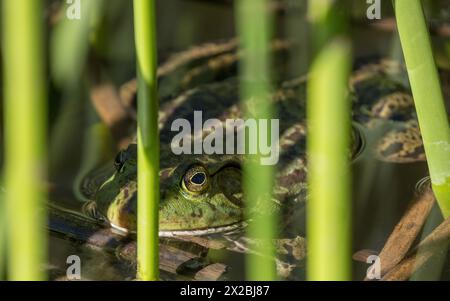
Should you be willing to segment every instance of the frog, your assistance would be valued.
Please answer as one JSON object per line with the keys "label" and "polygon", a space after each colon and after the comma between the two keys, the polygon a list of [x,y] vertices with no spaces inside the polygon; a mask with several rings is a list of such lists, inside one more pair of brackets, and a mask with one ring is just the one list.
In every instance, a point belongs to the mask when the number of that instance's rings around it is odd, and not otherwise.
{"label": "frog", "polygon": [[[160,236],[193,235],[203,235],[236,230],[244,226],[244,202],[241,187],[241,167],[245,159],[243,155],[174,155],[169,147],[174,134],[169,127],[176,118],[184,118],[192,122],[194,110],[202,110],[205,118],[217,118],[223,123],[228,119],[242,118],[244,109],[239,94],[239,81],[237,77],[237,66],[241,58],[236,41],[231,41],[195,47],[172,57],[158,69],[160,88],[160,104],[159,121],[161,152],[160,190]],[[306,181],[307,177],[305,100],[307,76],[299,76],[286,80],[278,74],[274,91],[269,95],[280,117],[280,156],[275,183],[273,207],[277,210],[289,211],[292,206],[304,202],[307,194]],[[400,64],[386,59],[381,59],[355,67],[349,82],[349,91],[353,106],[352,115],[358,126],[373,128],[381,121],[397,122],[407,129],[414,129],[415,112],[411,93],[394,77],[404,71]],[[93,200],[86,205],[87,211],[124,233],[136,232],[136,211],[137,171],[136,144],[133,143],[116,157],[115,171],[88,197]],[[412,144],[406,136],[392,135],[384,137],[377,150],[377,155],[381,160],[401,162],[424,160],[420,134]],[[272,47],[277,56],[278,69],[283,69],[286,65],[285,55],[290,43],[276,40]],[[353,149],[349,151],[353,157],[362,149],[363,139],[356,126],[352,130]],[[123,95],[128,95],[124,103],[132,104],[136,94],[136,80],[125,85]],[[395,151],[387,154],[386,149],[389,144],[398,146]]]}
{"label": "frog", "polygon": [[[187,162],[168,160],[166,162],[174,165],[171,167],[165,164],[161,164],[160,180],[161,201],[159,219],[159,237],[165,237],[195,235],[203,235],[234,230],[243,227],[244,206],[240,189],[241,173],[238,163],[232,157],[224,160],[203,159],[199,157]],[[131,233],[136,231],[137,161],[137,145],[133,143],[117,155],[115,162],[116,172],[101,185],[93,196],[94,202],[85,204],[91,215],[108,222],[114,228],[121,233]],[[166,158],[162,155],[161,159],[163,163]]]}
{"label": "frog", "polygon": [[[252,110],[240,99],[237,67],[242,56],[234,40],[213,45],[207,44],[204,49],[198,46],[175,55],[159,67],[158,72],[160,89],[159,93],[160,107],[158,123],[160,134],[160,194],[159,237],[205,236],[220,234],[233,243],[230,249],[249,252],[248,241],[242,231],[249,222],[245,214],[245,200],[242,189],[242,167],[246,159],[244,155],[224,155],[211,154],[175,155],[170,148],[175,133],[171,131],[172,122],[179,117],[193,122],[193,111],[202,111],[205,119],[217,118],[223,125],[227,119],[243,118],[244,112]],[[306,254],[304,241],[291,229],[304,212],[304,205],[308,195],[307,184],[308,170],[306,148],[307,131],[305,105],[308,75],[301,75],[286,79],[285,67],[289,62],[284,57],[290,44],[277,41],[273,49],[277,56],[275,65],[274,88],[268,97],[275,107],[280,122],[279,157],[270,208],[279,212],[284,222],[280,225],[280,234],[294,239],[276,240],[277,247],[284,255],[289,248],[297,261],[300,254]],[[349,81],[349,97],[352,102],[352,145],[348,155],[355,161],[364,148],[363,128],[376,128],[381,123],[393,123],[405,130],[418,130],[414,125],[416,118],[411,92],[397,78],[406,71],[398,62],[380,58],[355,66]],[[84,192],[88,200],[84,208],[87,214],[105,222],[124,235],[136,233],[137,177],[137,154],[135,141],[119,153],[108,176],[98,180],[87,179]],[[382,138],[375,151],[379,160],[402,163],[425,160],[419,131],[417,140],[405,139],[405,135],[388,135]],[[125,84],[121,93],[128,108],[135,108],[136,79]],[[292,264],[277,261],[280,270],[292,271]],[[206,133],[195,133],[205,137]],[[397,148],[388,148],[393,144]]]}

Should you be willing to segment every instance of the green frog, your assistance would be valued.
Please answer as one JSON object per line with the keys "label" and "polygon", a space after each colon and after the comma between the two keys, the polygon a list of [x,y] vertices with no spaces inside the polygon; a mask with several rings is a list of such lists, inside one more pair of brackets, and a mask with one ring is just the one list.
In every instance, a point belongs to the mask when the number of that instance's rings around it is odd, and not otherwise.
{"label": "green frog", "polygon": [[[234,40],[189,49],[174,56],[159,68],[160,102],[159,122],[160,134],[160,236],[165,237],[235,232],[245,226],[244,213],[245,203],[241,187],[243,155],[175,155],[169,147],[176,132],[171,132],[171,124],[177,118],[185,118],[193,124],[193,111],[202,111],[204,119],[215,118],[224,123],[226,119],[243,118],[243,109],[239,95],[239,82],[236,76],[236,67],[241,56]],[[376,128],[382,123],[391,123],[415,134],[415,139],[408,139],[407,135],[389,134],[382,138],[375,152],[380,159],[393,162],[411,162],[425,159],[420,134],[416,125],[413,100],[411,94],[397,79],[405,73],[401,65],[389,60],[377,59],[356,66],[350,79],[349,90],[353,105],[353,145],[349,152],[355,159],[362,148],[364,139],[359,128]],[[306,125],[305,106],[307,76],[295,77],[286,81],[288,61],[285,54],[290,45],[281,41],[275,41],[273,48],[275,55],[273,72],[274,88],[270,96],[280,120],[279,158],[273,194],[273,210],[279,210],[283,217],[285,227],[296,218],[289,218],[295,210],[302,207],[307,195]],[[114,165],[115,169],[107,177],[87,178],[84,193],[91,200],[84,207],[90,215],[107,222],[122,233],[136,232],[136,211],[137,173],[136,144],[131,144],[117,155]],[[125,104],[132,108],[136,91],[136,81],[124,85],[122,92]],[[203,137],[208,133],[199,133]]]}

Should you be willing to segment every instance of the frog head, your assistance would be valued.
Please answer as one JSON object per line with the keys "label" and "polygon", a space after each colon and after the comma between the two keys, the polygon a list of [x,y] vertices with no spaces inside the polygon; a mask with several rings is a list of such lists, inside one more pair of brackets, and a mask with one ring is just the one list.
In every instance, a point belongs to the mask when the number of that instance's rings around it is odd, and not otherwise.
{"label": "frog head", "polygon": [[[197,235],[220,232],[235,229],[241,226],[243,221],[243,207],[241,185],[241,172],[238,161],[231,157],[221,158],[221,160],[215,160],[208,155],[207,159],[201,156],[193,156],[187,160],[188,156],[183,156],[183,162],[172,156],[166,157],[162,156],[161,160],[160,183],[160,195],[159,218],[160,236],[187,235]],[[112,176],[100,186],[94,197],[99,212],[106,217],[112,226],[126,232],[136,232],[137,202],[137,167],[136,144],[132,144],[124,151],[120,152],[116,159],[116,170]]]}

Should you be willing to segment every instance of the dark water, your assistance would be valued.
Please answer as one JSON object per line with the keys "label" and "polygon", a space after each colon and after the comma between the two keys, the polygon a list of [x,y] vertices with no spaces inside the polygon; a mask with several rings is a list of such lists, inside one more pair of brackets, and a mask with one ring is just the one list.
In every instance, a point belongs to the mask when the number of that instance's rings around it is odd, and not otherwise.
{"label": "dark water", "polygon": [[[392,230],[404,212],[414,195],[416,183],[427,175],[426,163],[402,164],[383,163],[375,159],[371,151],[377,134],[366,131],[364,135],[367,143],[362,155],[352,164],[353,180],[353,251],[364,249],[380,251]],[[89,102],[86,84],[81,82],[77,93],[68,94],[55,90],[53,94],[59,105],[52,109],[51,158],[51,167],[50,174],[53,182],[52,201],[62,203],[78,202],[73,192],[74,184],[89,160],[94,160],[108,162],[116,151],[107,135],[99,134],[101,126]],[[234,36],[234,17],[232,8],[223,1],[186,1],[164,0],[158,1],[158,36],[160,60],[166,58],[171,51],[181,50],[193,45],[208,41],[220,40]],[[133,279],[134,263],[120,261],[112,254],[63,239],[53,235],[50,240],[50,270],[52,279],[61,279],[65,274],[67,256],[75,254],[81,257],[83,279],[102,280],[116,280]],[[121,84],[134,76],[134,59],[132,51],[119,51],[126,45],[133,50],[132,15],[131,0],[129,5],[121,5],[123,0],[110,1],[112,16],[107,22],[118,24],[120,28],[110,40],[105,54],[109,75],[114,83]],[[369,26],[363,18],[360,26],[352,26],[355,57],[387,56],[394,58],[402,58],[396,31],[377,30]],[[305,29],[304,13],[301,6],[294,6],[275,20],[277,31],[304,44],[306,30]],[[230,251],[210,250],[205,260],[224,263],[229,267],[224,279],[245,279],[244,255]],[[293,73],[306,69],[308,52],[293,55],[292,64]],[[354,279],[362,279],[368,266],[362,263],[354,262]],[[187,276],[179,276],[162,273],[164,279],[186,279]],[[304,236],[304,219],[298,222],[298,234]],[[102,147],[109,150],[99,155],[93,155]],[[304,269],[300,269],[297,279],[304,279]],[[429,223],[437,223],[439,218],[436,213],[434,219]]]}

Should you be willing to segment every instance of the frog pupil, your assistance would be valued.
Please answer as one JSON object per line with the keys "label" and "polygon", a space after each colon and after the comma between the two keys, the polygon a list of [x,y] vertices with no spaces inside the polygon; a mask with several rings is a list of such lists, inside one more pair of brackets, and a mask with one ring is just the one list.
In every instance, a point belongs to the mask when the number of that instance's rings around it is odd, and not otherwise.
{"label": "frog pupil", "polygon": [[201,185],[205,182],[206,178],[206,177],[205,173],[201,172],[199,172],[192,176],[191,181],[192,183],[197,185]]}

